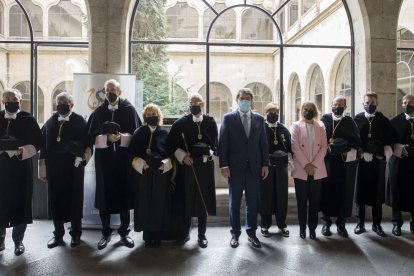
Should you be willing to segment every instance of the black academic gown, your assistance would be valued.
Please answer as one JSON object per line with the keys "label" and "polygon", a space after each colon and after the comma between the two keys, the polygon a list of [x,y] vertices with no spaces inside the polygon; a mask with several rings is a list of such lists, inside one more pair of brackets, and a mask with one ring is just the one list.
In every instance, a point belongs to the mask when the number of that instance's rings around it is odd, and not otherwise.
{"label": "black academic gown", "polygon": [[85,119],[80,115],[73,112],[69,117],[69,121],[63,123],[60,136],[60,142],[57,141],[60,125],[61,124],[58,120],[59,114],[55,113],[42,127],[42,132],[43,142],[40,151],[40,159],[45,159],[48,184],[49,205],[51,209],[53,219],[67,222],[73,220],[81,219],[83,215],[84,175],[84,166],[80,165],[76,168],[74,164],[76,157],[66,149],[69,142],[75,142],[81,147],[84,152],[87,147],[87,128]]}
{"label": "black academic gown", "polygon": [[[163,232],[168,226],[171,215],[171,199],[172,191],[171,178],[173,169],[165,173],[161,173],[158,169],[150,167],[141,174],[134,170],[134,230],[137,231]],[[149,127],[145,125],[136,130],[129,147],[133,158],[139,157],[145,160],[150,164],[149,160],[150,156],[146,152],[149,144],[151,133]],[[166,144],[167,140],[168,132],[164,127],[157,127],[153,134],[152,140],[150,148],[153,155],[160,155],[163,159],[168,157]]]}
{"label": "black academic gown", "polygon": [[[116,214],[129,210],[133,208],[132,197],[133,193],[132,180],[131,156],[127,147],[120,147],[118,143],[112,143],[108,142],[109,147],[95,150],[96,189],[95,200],[95,207],[103,213]],[[120,99],[117,110],[113,113],[113,121],[119,124],[121,128],[121,133],[128,133],[132,135],[137,128],[141,125],[141,121],[135,109],[127,99]],[[101,128],[103,123],[107,121],[112,121],[112,112],[108,108],[109,103],[106,99],[105,102],[92,113],[88,121],[88,135],[90,144],[94,144],[97,136],[101,134]]]}
{"label": "black academic gown", "polygon": [[[335,155],[328,152],[325,158],[325,163],[328,177],[323,180],[321,190],[321,197],[320,208],[324,215],[343,218],[350,217],[352,213],[353,200],[356,177],[356,172],[358,161],[346,162],[346,155],[339,154]],[[359,131],[357,126],[352,118],[348,116],[344,116],[341,121],[337,121],[333,122],[332,113],[322,115],[321,121],[325,124],[326,131],[329,145],[329,140],[332,136],[334,126],[336,127],[333,138],[341,138],[347,141],[351,148],[358,149],[361,141],[360,140]]]}
{"label": "black academic gown", "polygon": [[[13,156],[11,159],[6,152],[0,153],[0,228],[4,228],[16,226],[25,223],[32,223],[32,204],[33,182],[33,170],[32,157],[25,160],[20,160],[19,157]],[[17,115],[16,119],[10,121],[4,118],[5,112],[3,109],[0,113],[0,136],[6,135],[13,136],[21,141],[21,146],[32,145],[39,151],[41,143],[41,134],[40,129],[36,121],[32,115],[21,110]],[[7,126],[9,123],[9,130],[7,134]]]}
{"label": "black academic gown", "polygon": [[[388,206],[395,207],[401,211],[410,212],[414,211],[414,157],[405,157],[399,158],[393,155],[389,162],[389,174],[386,192],[386,202]],[[410,121],[406,120],[405,113],[401,113],[392,119],[391,122],[395,130],[396,143],[405,145],[410,143],[414,143],[414,140],[411,136],[411,128]]]}
{"label": "black academic gown", "polygon": [[[179,148],[186,150],[186,147],[182,135],[184,133],[188,147],[191,153],[192,145],[198,142],[206,143],[215,154],[217,150],[218,138],[217,126],[213,117],[203,115],[203,120],[200,126],[201,139],[198,138],[199,131],[197,125],[193,120],[192,113],[179,119],[173,124],[169,134],[167,143],[171,156]],[[176,192],[178,201],[183,195],[184,205],[184,213],[186,218],[193,217],[206,217],[206,213],[199,192],[192,168],[186,165],[178,165],[176,185]],[[214,170],[214,161],[210,158],[205,162],[200,158],[192,156],[194,162],[193,166],[198,180],[203,198],[209,215],[216,215],[216,200]]]}
{"label": "black academic gown", "polygon": [[[276,209],[279,214],[287,214],[288,190],[288,170],[287,165],[275,166],[269,166],[269,174],[267,178],[263,180],[260,192],[260,215],[273,215]],[[291,146],[291,136],[289,130],[283,125],[277,122],[277,128],[270,127],[266,124],[266,132],[269,148],[269,154],[271,154],[278,149],[287,153],[292,153]],[[276,129],[277,144],[274,143],[275,139],[274,134],[275,129]]]}
{"label": "black academic gown", "polygon": [[[362,157],[359,161],[355,194],[355,202],[361,205],[365,204],[370,206],[383,204],[385,200],[385,171],[386,163],[385,158],[381,159],[381,160],[374,156],[372,162],[366,162]],[[374,139],[382,141],[384,145],[393,146],[394,134],[393,128],[388,118],[387,118],[380,112],[376,112],[375,118],[372,122],[371,138],[368,138],[369,124],[364,112],[361,112],[355,116],[354,120],[358,127],[361,140],[361,147],[362,151],[366,151],[367,143],[372,139]]]}

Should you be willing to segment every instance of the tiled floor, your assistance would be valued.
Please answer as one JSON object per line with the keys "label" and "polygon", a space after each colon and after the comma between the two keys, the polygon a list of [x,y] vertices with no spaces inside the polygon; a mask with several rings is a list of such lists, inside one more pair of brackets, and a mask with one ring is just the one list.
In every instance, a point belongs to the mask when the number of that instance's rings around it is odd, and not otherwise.
{"label": "tiled floor", "polygon": [[347,226],[351,238],[345,239],[337,235],[334,226],[332,229],[333,235],[328,238],[321,235],[319,226],[316,241],[299,239],[299,229],[297,225],[290,226],[291,236],[287,239],[276,233],[269,238],[258,236],[263,245],[260,250],[250,246],[244,233],[240,238],[240,246],[236,250],[229,247],[230,236],[228,227],[208,227],[207,232],[209,247],[205,249],[199,248],[196,241],[196,229],[193,229],[190,241],[181,247],[171,243],[163,243],[160,248],[145,248],[142,239],[142,233],[131,233],[131,237],[135,240],[135,248],[129,249],[118,244],[119,237],[115,235],[106,249],[99,251],[95,248],[100,237],[100,232],[96,230],[84,230],[81,245],[73,250],[70,246],[70,235],[65,236],[66,246],[49,249],[45,246],[52,234],[52,223],[48,221],[35,221],[27,230],[25,239],[26,251],[22,256],[16,257],[13,252],[14,247],[11,238],[11,232],[8,228],[6,240],[6,249],[0,253],[0,275],[157,275],[162,274],[185,275],[221,275],[225,274],[242,275],[364,275],[414,275],[414,236],[408,230],[408,222],[403,227],[403,237],[394,237],[391,233],[391,224],[385,222],[383,226],[389,237],[380,238],[367,227],[368,232],[358,236],[353,234],[354,223]]}

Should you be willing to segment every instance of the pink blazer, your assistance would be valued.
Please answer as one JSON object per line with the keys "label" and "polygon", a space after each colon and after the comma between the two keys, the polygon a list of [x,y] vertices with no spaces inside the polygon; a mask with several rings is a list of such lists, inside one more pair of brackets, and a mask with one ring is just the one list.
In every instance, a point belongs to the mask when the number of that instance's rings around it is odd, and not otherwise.
{"label": "pink blazer", "polygon": [[306,123],[302,121],[294,122],[291,128],[291,134],[294,168],[291,174],[293,178],[299,178],[297,179],[307,180],[308,176],[304,168],[306,164],[311,163],[316,167],[314,177],[315,180],[327,177],[327,173],[324,161],[328,146],[327,143],[327,139],[325,127],[323,123],[319,121],[314,121],[314,135],[315,133],[313,148],[313,160],[308,160],[308,138],[307,134]]}

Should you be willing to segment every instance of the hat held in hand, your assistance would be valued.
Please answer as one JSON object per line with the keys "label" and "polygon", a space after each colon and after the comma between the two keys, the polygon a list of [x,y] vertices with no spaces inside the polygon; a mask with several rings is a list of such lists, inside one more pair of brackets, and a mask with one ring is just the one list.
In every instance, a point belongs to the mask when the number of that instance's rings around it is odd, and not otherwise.
{"label": "hat held in hand", "polygon": [[269,158],[271,165],[277,166],[284,165],[288,164],[288,153],[285,152],[280,150],[275,150],[271,155],[270,153]]}
{"label": "hat held in hand", "polygon": [[109,134],[118,134],[121,130],[121,129],[120,125],[115,122],[111,121],[107,121],[102,124],[102,134],[108,135]]}
{"label": "hat held in hand", "polygon": [[333,143],[330,146],[330,150],[332,155],[337,155],[345,153],[350,151],[351,149],[349,142],[342,138],[335,138]]}
{"label": "hat held in hand", "polygon": [[3,151],[7,151],[18,150],[21,145],[21,144],[20,140],[12,136],[6,135],[4,135],[0,137],[0,150]]}

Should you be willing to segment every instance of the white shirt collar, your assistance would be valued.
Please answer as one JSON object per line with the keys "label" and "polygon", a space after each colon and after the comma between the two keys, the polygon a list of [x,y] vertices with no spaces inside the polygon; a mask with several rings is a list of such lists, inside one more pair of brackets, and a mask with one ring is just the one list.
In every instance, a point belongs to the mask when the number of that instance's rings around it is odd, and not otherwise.
{"label": "white shirt collar", "polygon": [[268,126],[271,127],[277,127],[278,123],[279,122],[277,122],[273,124],[271,124],[267,122]]}
{"label": "white shirt collar", "polygon": [[108,108],[110,111],[114,111],[118,109],[118,103],[115,105],[108,104]]}
{"label": "white shirt collar", "polygon": [[366,118],[370,118],[375,117],[376,112],[372,113],[374,114],[369,114],[368,112],[364,111],[365,115]]}
{"label": "white shirt collar", "polygon": [[153,126],[147,125],[151,132],[152,133],[156,130],[157,126]]}
{"label": "white shirt collar", "polygon": [[203,113],[200,113],[202,114],[198,117],[197,117],[194,115],[192,116],[193,120],[193,122],[197,123],[201,123],[203,120]]}
{"label": "white shirt collar", "polygon": [[343,115],[339,116],[336,116],[336,115],[332,113],[332,117],[334,121],[340,121],[343,117]]}
{"label": "white shirt collar", "polygon": [[249,112],[243,113],[245,112],[240,111],[240,109],[238,109],[239,114],[242,119],[245,113],[246,114],[249,119],[251,115],[251,110],[247,111]]}
{"label": "white shirt collar", "polygon": [[404,113],[406,117],[406,120],[413,120],[414,118],[414,116],[411,116],[411,118],[408,114]]}
{"label": "white shirt collar", "polygon": [[5,119],[13,119],[13,120],[17,118],[17,113],[21,111],[19,109],[16,113],[12,114],[9,114],[6,110],[5,112],[5,116],[4,114]]}
{"label": "white shirt collar", "polygon": [[68,115],[64,117],[59,114],[58,119],[59,123],[61,121],[66,121],[67,122],[71,119],[69,117],[71,116],[72,112],[70,112],[69,115]]}

